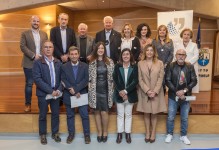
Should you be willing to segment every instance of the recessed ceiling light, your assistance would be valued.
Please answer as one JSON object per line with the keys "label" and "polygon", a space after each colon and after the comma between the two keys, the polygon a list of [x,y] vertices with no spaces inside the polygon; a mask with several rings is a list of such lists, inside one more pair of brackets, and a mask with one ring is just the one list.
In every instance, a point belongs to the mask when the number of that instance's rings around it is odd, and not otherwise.
{"label": "recessed ceiling light", "polygon": [[106,1],[102,0],[103,3]]}

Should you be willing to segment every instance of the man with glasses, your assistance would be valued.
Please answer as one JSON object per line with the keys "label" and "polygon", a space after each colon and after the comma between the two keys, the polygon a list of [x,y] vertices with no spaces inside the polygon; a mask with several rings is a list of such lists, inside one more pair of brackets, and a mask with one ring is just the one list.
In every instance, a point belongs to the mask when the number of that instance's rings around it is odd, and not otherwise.
{"label": "man with glasses", "polygon": [[187,145],[191,144],[187,136],[188,122],[188,116],[190,107],[190,103],[186,100],[186,96],[191,96],[192,92],[191,92],[193,87],[197,84],[197,77],[194,68],[194,66],[189,63],[185,62],[186,56],[186,52],[184,49],[180,49],[178,50],[177,50],[175,55],[176,59],[176,61],[167,66],[166,75],[166,84],[169,89],[168,92],[168,108],[167,129],[167,135],[165,141],[166,143],[170,143],[173,138],[174,122],[178,107],[180,107],[181,128],[180,135],[180,140]]}
{"label": "man with glasses", "polygon": [[37,98],[38,96],[39,117],[39,133],[41,141],[41,144],[45,145],[47,142],[46,136],[47,132],[47,118],[48,106],[50,103],[51,113],[51,120],[52,140],[53,138],[55,142],[61,142],[61,138],[60,138],[58,133],[59,131],[59,99],[61,92],[62,88],[61,83],[61,62],[57,59],[53,57],[53,53],[54,49],[53,43],[50,41],[46,41],[43,45],[43,55],[41,58],[34,62],[33,67],[33,78],[37,88],[36,92]]}
{"label": "man with glasses", "polygon": [[110,16],[105,16],[103,20],[104,26],[104,30],[102,30],[97,33],[96,32],[95,43],[96,43],[100,41],[104,42],[106,47],[106,52],[107,56],[111,58],[114,62],[115,64],[118,60],[119,56],[121,49],[120,51],[121,39],[121,34],[113,29],[113,18]]}

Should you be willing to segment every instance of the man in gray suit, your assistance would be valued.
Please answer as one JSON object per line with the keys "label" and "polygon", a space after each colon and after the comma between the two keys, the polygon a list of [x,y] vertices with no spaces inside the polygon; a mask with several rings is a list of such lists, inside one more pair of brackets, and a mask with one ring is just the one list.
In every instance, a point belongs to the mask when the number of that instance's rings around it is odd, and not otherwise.
{"label": "man in gray suit", "polygon": [[80,50],[80,61],[87,63],[87,57],[92,53],[93,47],[94,38],[87,34],[88,30],[88,26],[84,23],[80,23],[78,26],[78,34],[76,36],[77,45]]}
{"label": "man in gray suit", "polygon": [[48,39],[47,34],[39,29],[40,25],[40,20],[38,16],[32,16],[30,21],[31,25],[31,29],[30,29],[26,31],[22,32],[20,42],[20,48],[23,54],[22,66],[24,71],[25,77],[25,107],[24,111],[26,112],[30,112],[31,110],[32,89],[33,81],[32,73],[33,61],[39,59],[41,56],[41,48],[44,41]]}

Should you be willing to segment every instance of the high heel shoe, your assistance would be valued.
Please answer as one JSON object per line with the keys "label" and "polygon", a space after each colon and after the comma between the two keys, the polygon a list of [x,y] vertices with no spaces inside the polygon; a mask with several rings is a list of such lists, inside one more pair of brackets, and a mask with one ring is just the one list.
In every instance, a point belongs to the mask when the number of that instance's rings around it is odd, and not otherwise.
{"label": "high heel shoe", "polygon": [[150,139],[150,143],[154,143],[155,141],[155,139]]}
{"label": "high heel shoe", "polygon": [[102,141],[102,136],[97,136],[97,140],[100,144]]}
{"label": "high heel shoe", "polygon": [[145,136],[145,141],[146,143],[150,142],[150,138],[147,139]]}
{"label": "high heel shoe", "polygon": [[102,140],[104,143],[107,142],[108,136],[102,136]]}

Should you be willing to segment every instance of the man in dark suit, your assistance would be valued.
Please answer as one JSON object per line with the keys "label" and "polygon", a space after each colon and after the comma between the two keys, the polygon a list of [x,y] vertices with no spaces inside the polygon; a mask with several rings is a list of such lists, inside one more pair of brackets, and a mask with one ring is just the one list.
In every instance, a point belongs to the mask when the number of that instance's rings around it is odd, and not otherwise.
{"label": "man in dark suit", "polygon": [[113,18],[111,16],[107,16],[103,18],[104,27],[105,29],[96,33],[95,43],[99,42],[100,41],[104,42],[106,47],[107,56],[111,58],[114,62],[115,63],[117,63],[119,56],[119,54],[121,50],[119,49],[121,44],[121,34],[113,29]]}
{"label": "man in dark suit", "polygon": [[48,39],[47,34],[39,29],[40,25],[40,20],[38,16],[32,16],[31,19],[30,24],[31,22],[31,29],[28,30],[23,32],[21,35],[20,44],[20,48],[23,54],[22,66],[24,71],[25,77],[25,107],[24,111],[26,112],[30,112],[31,110],[32,89],[33,81],[32,73],[33,61],[39,59],[41,56],[41,48],[44,41]]}
{"label": "man in dark suit", "polygon": [[68,50],[70,46],[76,46],[76,41],[75,34],[74,30],[68,27],[68,21],[69,17],[68,14],[64,13],[60,13],[58,19],[58,23],[59,21],[60,26],[55,27],[51,29],[50,34],[50,40],[53,42],[54,46],[54,56],[60,60],[62,61],[60,62],[66,63],[68,60]]}
{"label": "man in dark suit", "polygon": [[[53,57],[53,53],[54,49],[53,43],[50,41],[46,41],[43,45],[43,55],[41,58],[34,62],[33,67],[33,78],[37,88],[36,92],[37,98],[38,96],[39,117],[39,134],[41,139],[41,143],[44,145],[47,144],[46,133],[47,135],[47,116],[48,106],[50,103],[51,113],[51,123],[52,137],[55,141],[56,142],[61,142],[61,138],[60,138],[58,133],[59,131],[59,98],[56,98],[60,96],[62,88],[61,83],[61,62],[57,59]],[[50,96],[49,98],[47,97]]]}
{"label": "man in dark suit", "polygon": [[[61,77],[64,87],[63,103],[64,103],[66,107],[67,117],[67,122],[68,130],[69,134],[66,142],[69,144],[73,141],[75,133],[75,115],[74,108],[71,108],[71,104],[70,99],[71,96],[76,96],[76,98],[80,98],[81,94],[85,94],[88,92],[87,87],[89,79],[88,72],[88,66],[86,63],[78,61],[80,55],[80,51],[77,47],[73,46],[69,48],[69,55],[70,61],[66,63],[62,66]],[[89,120],[88,109],[88,105],[84,105],[78,107],[80,115],[82,119],[83,131],[84,131],[85,143],[88,144],[90,143],[90,129]]]}
{"label": "man in dark suit", "polygon": [[93,50],[93,46],[94,38],[87,34],[88,30],[88,26],[86,24],[82,23],[81,22],[78,26],[78,34],[76,35],[76,39],[78,47],[80,51],[80,61],[87,63],[88,61],[87,62],[87,57],[90,55]]}

